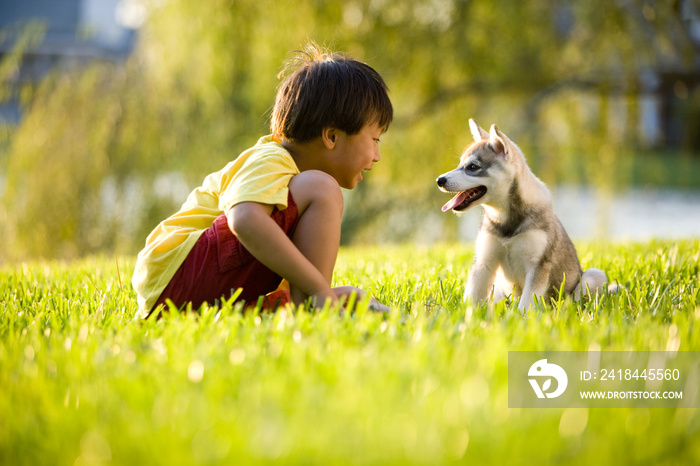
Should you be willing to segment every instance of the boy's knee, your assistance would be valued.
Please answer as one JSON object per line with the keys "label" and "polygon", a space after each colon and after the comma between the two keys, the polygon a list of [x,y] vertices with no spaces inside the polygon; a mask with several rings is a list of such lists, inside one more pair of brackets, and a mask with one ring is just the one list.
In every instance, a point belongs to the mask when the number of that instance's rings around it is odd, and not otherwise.
{"label": "boy's knee", "polygon": [[293,177],[289,184],[289,188],[296,203],[300,211],[303,211],[313,203],[321,203],[329,207],[338,209],[342,212],[344,205],[343,195],[340,187],[338,183],[331,175],[319,170],[307,170]]}

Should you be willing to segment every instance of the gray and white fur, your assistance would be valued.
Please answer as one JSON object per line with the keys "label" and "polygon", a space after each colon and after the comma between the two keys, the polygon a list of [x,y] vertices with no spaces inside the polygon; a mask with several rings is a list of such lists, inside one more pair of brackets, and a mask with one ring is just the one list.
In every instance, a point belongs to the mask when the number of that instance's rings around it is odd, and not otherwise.
{"label": "gray and white fur", "polygon": [[469,124],[474,141],[463,153],[457,168],[438,177],[437,184],[442,191],[456,194],[442,209],[461,213],[477,205],[483,205],[483,216],[480,230],[477,237],[474,263],[469,272],[464,298],[476,303],[492,298],[498,300],[511,295],[520,296],[519,309],[526,312],[533,303],[533,296],[549,298],[559,291],[563,282],[565,292],[578,300],[584,294],[602,292],[607,282],[606,273],[593,267],[583,272],[575,248],[560,222],[553,212],[550,191],[530,170],[520,149],[493,124],[488,133],[471,118]]}

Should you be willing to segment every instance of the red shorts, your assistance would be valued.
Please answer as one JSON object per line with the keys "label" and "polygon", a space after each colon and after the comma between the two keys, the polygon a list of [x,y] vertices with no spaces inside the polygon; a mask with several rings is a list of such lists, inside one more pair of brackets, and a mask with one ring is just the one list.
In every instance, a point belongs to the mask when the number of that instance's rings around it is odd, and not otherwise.
{"label": "red shorts", "polygon": [[[178,308],[190,302],[195,310],[205,302],[213,305],[229,298],[239,288],[243,288],[239,298],[250,304],[256,304],[259,298],[276,290],[282,281],[281,277],[258,261],[251,253],[247,251],[229,228],[226,216],[223,212],[202,235],[160,296],[153,308],[155,309],[169,298]],[[274,207],[271,217],[291,239],[298,220],[298,209],[290,191],[287,208],[281,211]],[[283,304],[289,301],[289,291],[285,290],[268,297],[263,304],[270,306]]]}

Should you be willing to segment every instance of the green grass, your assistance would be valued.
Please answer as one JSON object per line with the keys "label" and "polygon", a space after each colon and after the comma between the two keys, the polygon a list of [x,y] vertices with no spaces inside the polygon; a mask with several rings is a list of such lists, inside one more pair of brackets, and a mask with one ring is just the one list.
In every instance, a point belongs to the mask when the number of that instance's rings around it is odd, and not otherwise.
{"label": "green grass", "polygon": [[358,284],[395,308],[389,316],[373,314],[360,305],[357,314],[340,316],[335,310],[280,312],[273,314],[243,313],[235,304],[169,317],[160,321],[134,322],[135,298],[129,284],[133,258],[105,258],[93,258],[73,263],[36,263],[0,267],[0,464],[439,464],[468,461],[474,464],[697,464],[700,460],[700,412],[690,409],[508,409],[507,366],[508,350],[663,350],[677,346],[681,351],[700,350],[700,240],[635,244],[578,244],[583,267],[598,266],[627,287],[627,291],[584,304],[565,301],[554,307],[541,305],[525,318],[511,304],[465,308],[460,299],[473,251],[469,245],[425,247],[356,247],[341,250],[336,276],[338,284]]}

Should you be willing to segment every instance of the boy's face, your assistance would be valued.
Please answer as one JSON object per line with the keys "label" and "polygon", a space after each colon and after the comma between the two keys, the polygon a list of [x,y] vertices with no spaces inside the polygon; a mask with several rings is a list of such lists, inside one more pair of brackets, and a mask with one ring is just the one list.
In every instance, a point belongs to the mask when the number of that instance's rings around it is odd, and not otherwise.
{"label": "boy's face", "polygon": [[352,190],[363,178],[362,173],[367,170],[371,170],[374,162],[380,161],[379,140],[383,132],[381,127],[376,123],[369,125],[365,125],[360,132],[354,135],[349,135],[345,132],[336,130],[336,137],[335,148],[330,154],[328,171],[338,182],[341,187]]}

